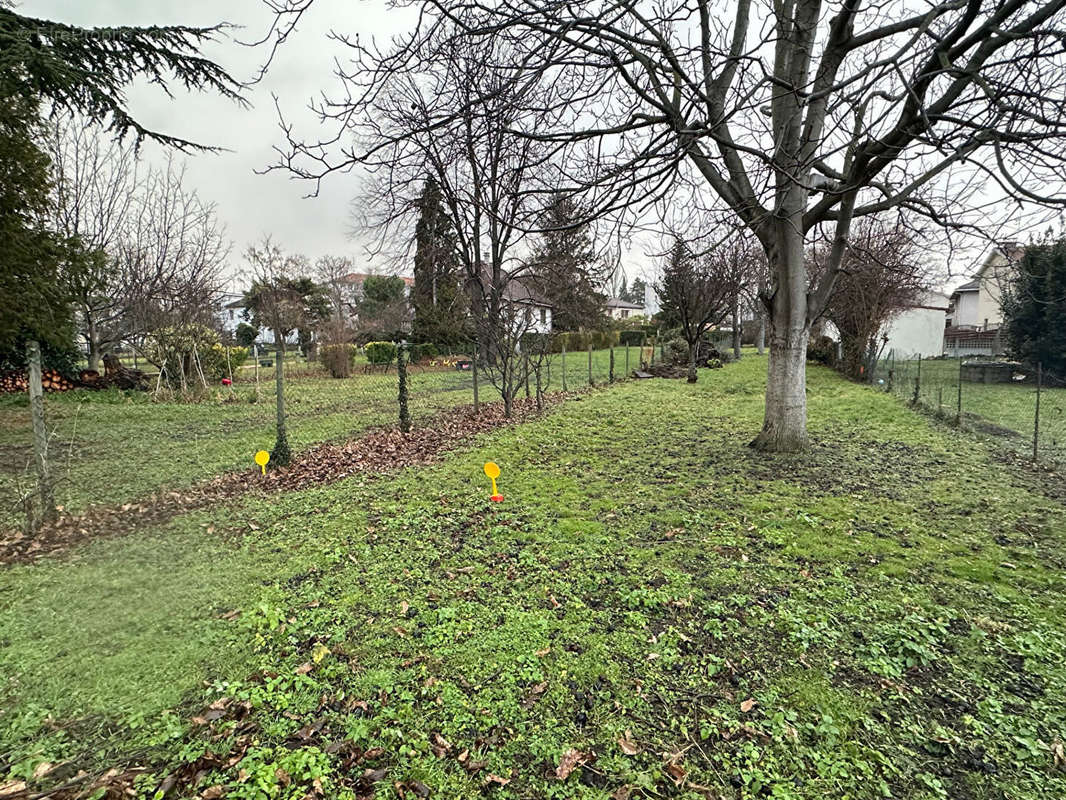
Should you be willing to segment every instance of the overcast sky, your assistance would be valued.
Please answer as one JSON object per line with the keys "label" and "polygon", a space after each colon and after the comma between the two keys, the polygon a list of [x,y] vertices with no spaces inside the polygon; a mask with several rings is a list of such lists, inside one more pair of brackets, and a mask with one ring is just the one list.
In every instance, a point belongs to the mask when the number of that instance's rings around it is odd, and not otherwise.
{"label": "overcast sky", "polygon": [[[144,85],[134,87],[128,95],[132,114],[146,126],[202,143],[227,148],[229,152],[188,156],[187,181],[206,201],[214,202],[233,242],[231,271],[236,272],[242,265],[241,251],[265,233],[271,233],[282,247],[315,258],[326,253],[350,255],[361,272],[371,265],[362,246],[349,237],[351,200],[357,188],[354,176],[338,176],[326,182],[317,198],[304,198],[311,187],[280,173],[256,174],[275,159],[272,148],[283,141],[272,97],[275,93],[285,113],[308,138],[318,132],[314,118],[307,110],[309,98],[337,88],[332,75],[334,57],[344,57],[344,48],[326,39],[330,28],[353,35],[388,37],[400,21],[378,0],[317,0],[292,39],[281,49],[264,82],[247,91],[252,108],[243,108],[212,95],[177,92],[171,101],[159,89]],[[244,27],[232,35],[248,42],[262,37],[272,20],[268,9],[258,0],[22,0],[19,13],[85,26],[176,24],[204,26],[224,21]],[[250,79],[267,55],[266,49],[244,47],[233,41],[221,41],[205,52],[240,80]],[[160,147],[147,143],[142,157],[151,162],[163,161]]]}
{"label": "overcast sky", "polygon": [[[173,100],[151,85],[137,85],[128,93],[132,115],[149,127],[209,145],[227,148],[227,153],[191,155],[187,160],[187,181],[205,201],[214,203],[233,243],[229,273],[236,277],[243,266],[242,251],[267,232],[284,248],[315,259],[325,253],[351,256],[357,271],[391,269],[392,265],[368,255],[363,243],[350,238],[352,200],[358,189],[356,175],[332,175],[323,184],[318,198],[304,197],[313,187],[284,173],[256,174],[276,160],[274,148],[283,142],[272,95],[276,95],[288,121],[294,124],[297,137],[315,139],[321,128],[307,107],[311,98],[336,92],[339,85],[333,75],[334,59],[348,60],[344,46],[328,40],[331,28],[346,35],[383,40],[405,27],[405,14],[387,8],[383,0],[316,0],[291,39],[280,49],[264,81],[247,91],[248,109],[210,94],[188,94],[177,90]],[[226,22],[239,26],[232,38],[251,42],[264,36],[273,18],[268,8],[259,0],[22,0],[20,13],[87,26],[178,24],[205,26]],[[232,40],[222,40],[208,48],[204,54],[222,64],[238,81],[252,78],[268,54],[266,47],[245,47]],[[649,255],[660,243],[649,240],[632,245],[622,259],[628,278],[653,278],[656,260]],[[973,269],[981,247],[957,260],[949,285],[960,283]],[[142,158],[159,163],[165,158],[160,147],[147,143]],[[243,281],[235,279],[230,287],[237,290]]]}

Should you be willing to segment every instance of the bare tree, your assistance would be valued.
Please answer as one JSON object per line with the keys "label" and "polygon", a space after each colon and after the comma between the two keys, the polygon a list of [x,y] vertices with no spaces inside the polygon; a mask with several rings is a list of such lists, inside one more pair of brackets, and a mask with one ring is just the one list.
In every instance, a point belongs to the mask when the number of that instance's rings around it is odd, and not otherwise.
{"label": "bare tree", "polygon": [[286,253],[266,235],[259,244],[250,246],[244,254],[250,269],[253,286],[245,294],[245,306],[251,312],[253,324],[257,327],[266,327],[273,332],[277,349],[275,366],[276,394],[276,441],[271,454],[271,465],[284,466],[291,461],[291,451],[287,438],[284,391],[284,358],[286,350],[286,339],[295,331],[310,328],[329,315],[329,305],[323,289],[308,278],[309,263],[304,256]]}
{"label": "bare tree", "polygon": [[[597,213],[668,195],[682,177],[727,208],[759,239],[769,262],[770,357],[763,429],[752,445],[766,450],[791,451],[806,447],[805,356],[810,330],[832,293],[854,219],[900,207],[954,230],[981,232],[991,201],[1007,196],[1038,205],[1062,204],[1061,181],[1066,126],[1065,67],[1060,44],[1066,0],[940,0],[919,7],[900,1],[869,5],[847,0],[831,12],[821,0],[785,0],[770,6],[737,0],[730,20],[709,0],[562,3],[531,0],[413,0],[419,12],[417,27],[380,58],[378,72],[438,58],[442,29],[450,47],[473,53],[507,38],[522,64],[522,79],[548,81],[558,89],[547,124],[524,134],[559,148],[585,142],[595,157],[569,172],[576,187],[593,196]],[[823,276],[813,288],[807,285],[805,255],[812,231],[828,226],[832,242]],[[291,26],[311,3],[293,1],[278,8]],[[335,119],[359,104],[339,102]]]}
{"label": "bare tree", "polygon": [[66,119],[51,126],[45,142],[56,172],[53,190],[53,224],[62,236],[78,239],[91,255],[68,278],[88,348],[90,369],[98,369],[100,357],[124,340],[135,339],[151,328],[180,321],[210,321],[211,298],[216,294],[229,245],[213,207],[184,185],[184,168],[169,159],[162,170],[140,170],[134,148],[111,140],[95,126]]}
{"label": "bare tree", "polygon": [[697,366],[699,342],[706,331],[722,322],[734,309],[747,265],[736,259],[733,249],[741,246],[729,241],[707,254],[694,255],[679,238],[671,250],[660,281],[656,287],[663,309],[678,321],[689,351],[688,383],[697,383]]}
{"label": "bare tree", "polygon": [[328,143],[304,143],[288,135],[288,147],[277,166],[316,183],[332,173],[362,165],[370,176],[364,196],[369,212],[367,223],[384,239],[394,235],[409,244],[426,178],[433,180],[454,236],[455,258],[461,270],[482,358],[491,358],[507,349],[502,342],[511,338],[506,297],[508,282],[522,277],[529,267],[521,258],[523,244],[536,223],[555,177],[548,155],[551,148],[519,132],[546,125],[544,116],[550,106],[539,83],[524,81],[520,55],[502,38],[475,49],[441,31],[435,38],[435,59],[391,69],[356,42],[349,42],[357,56],[369,64],[366,70],[353,70],[342,77],[352,106],[325,105],[319,109],[323,121],[338,120],[344,136],[354,136],[356,148],[346,148],[339,158],[331,159]]}
{"label": "bare tree", "polygon": [[317,259],[314,266],[315,276],[319,283],[327,289],[332,309],[334,323],[342,327],[349,310],[351,300],[348,283],[345,279],[353,272],[353,261],[348,257],[333,255],[324,255]]}
{"label": "bare tree", "polygon": [[[883,336],[885,327],[896,315],[919,302],[924,292],[930,288],[932,274],[910,231],[900,223],[868,218],[855,223],[839,268],[840,274],[823,316],[835,326],[840,335],[843,372],[856,380],[869,376],[880,351],[879,338]],[[816,282],[824,270],[829,247],[816,245],[809,252],[811,278]]]}

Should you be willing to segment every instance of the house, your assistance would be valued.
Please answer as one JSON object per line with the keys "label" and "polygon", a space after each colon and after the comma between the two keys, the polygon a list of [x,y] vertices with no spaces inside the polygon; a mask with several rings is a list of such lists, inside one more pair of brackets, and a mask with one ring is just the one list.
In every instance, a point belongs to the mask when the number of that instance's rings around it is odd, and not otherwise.
{"label": "house", "polygon": [[[251,325],[250,315],[245,315],[246,308],[243,294],[224,293],[219,299],[220,308],[218,315],[221,330],[231,338],[235,336],[236,331],[242,322]],[[273,331],[264,328],[259,330],[255,343],[261,346],[272,346],[276,343]],[[294,331],[286,337],[286,345],[299,345],[298,333]]]}
{"label": "house", "polygon": [[510,278],[505,284],[502,294],[502,300],[505,305],[510,307],[510,312],[516,324],[516,329],[520,328],[523,333],[550,334],[552,329],[552,306],[519,278]]}
{"label": "house", "polygon": [[621,320],[626,319],[632,316],[644,315],[645,311],[644,305],[613,297],[607,299],[606,306],[608,315],[613,319]]}
{"label": "house", "polygon": [[937,291],[928,291],[916,302],[893,317],[887,324],[881,334],[885,338],[884,354],[893,353],[897,358],[918,356],[927,357],[939,356],[944,352],[945,328],[950,298],[944,293]]}
{"label": "house", "polygon": [[998,330],[1003,323],[1002,300],[1003,292],[1015,275],[1019,261],[1024,254],[1024,245],[1015,241],[1007,241],[999,244],[990,251],[971,280],[956,289],[951,296],[951,309],[949,315],[949,328],[990,331]]}

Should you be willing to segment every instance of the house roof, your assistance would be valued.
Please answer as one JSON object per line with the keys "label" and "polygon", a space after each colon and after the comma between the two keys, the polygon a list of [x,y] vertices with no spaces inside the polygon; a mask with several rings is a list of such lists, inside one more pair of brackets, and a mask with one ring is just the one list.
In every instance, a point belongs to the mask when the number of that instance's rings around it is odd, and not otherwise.
{"label": "house roof", "polygon": [[516,278],[510,278],[504,286],[503,294],[503,298],[509,302],[525,304],[541,307],[550,308],[553,306],[546,300],[540,296],[523,281]]}
{"label": "house roof", "polygon": [[614,308],[627,309],[642,310],[644,309],[644,305],[617,298],[612,297],[607,299],[606,304],[607,308]]}
{"label": "house roof", "polygon": [[979,291],[981,284],[979,279],[976,278],[954,289],[954,293],[975,291]]}

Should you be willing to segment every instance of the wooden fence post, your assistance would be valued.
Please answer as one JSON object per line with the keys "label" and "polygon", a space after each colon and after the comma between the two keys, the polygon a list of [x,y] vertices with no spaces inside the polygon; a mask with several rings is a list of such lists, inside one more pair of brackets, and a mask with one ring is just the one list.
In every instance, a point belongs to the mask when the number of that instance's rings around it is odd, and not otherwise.
{"label": "wooden fence post", "polygon": [[479,413],[478,377],[478,366],[479,350],[478,343],[475,341],[474,345],[472,366],[473,388],[473,404],[475,416]]}
{"label": "wooden fence post", "polygon": [[588,386],[594,386],[592,360],[593,362],[593,347],[591,342],[588,347]]}
{"label": "wooden fence post", "polygon": [[[34,457],[38,479],[38,495],[40,499],[41,519],[46,522],[54,521],[58,516],[47,458],[48,438],[44,415],[41,356],[40,343],[31,339],[27,344],[27,353],[29,365],[28,386],[32,424],[33,447]],[[34,527],[31,520],[30,528]]]}

